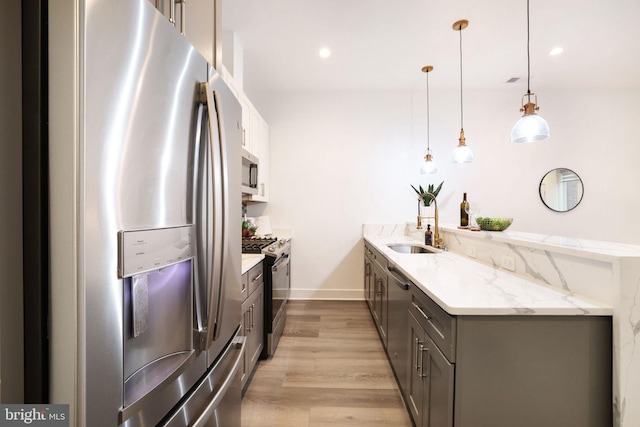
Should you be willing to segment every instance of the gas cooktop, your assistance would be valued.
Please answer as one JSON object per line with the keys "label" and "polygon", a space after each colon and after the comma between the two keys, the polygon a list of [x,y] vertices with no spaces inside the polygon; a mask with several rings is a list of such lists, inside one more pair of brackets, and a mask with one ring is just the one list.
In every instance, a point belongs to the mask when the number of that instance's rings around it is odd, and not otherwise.
{"label": "gas cooktop", "polygon": [[242,238],[242,253],[249,254],[258,254],[262,253],[262,250],[278,240],[274,237],[253,237],[251,238]]}

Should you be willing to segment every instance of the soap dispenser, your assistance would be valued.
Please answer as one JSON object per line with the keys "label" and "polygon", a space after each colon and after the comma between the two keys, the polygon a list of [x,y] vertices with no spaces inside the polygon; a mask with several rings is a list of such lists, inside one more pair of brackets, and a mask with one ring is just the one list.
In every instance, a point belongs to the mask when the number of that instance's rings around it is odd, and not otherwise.
{"label": "soap dispenser", "polygon": [[433,234],[430,228],[432,226],[429,224],[427,224],[427,229],[425,232],[425,245],[432,246],[433,246]]}

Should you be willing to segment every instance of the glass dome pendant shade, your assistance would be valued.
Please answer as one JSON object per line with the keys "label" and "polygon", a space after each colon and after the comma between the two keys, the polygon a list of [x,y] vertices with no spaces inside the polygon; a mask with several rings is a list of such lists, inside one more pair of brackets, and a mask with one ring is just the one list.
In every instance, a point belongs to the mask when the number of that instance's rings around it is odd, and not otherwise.
{"label": "glass dome pendant shade", "polygon": [[433,174],[437,173],[438,169],[437,166],[433,160],[433,156],[430,153],[430,149],[425,156],[425,163],[423,167],[424,171],[424,173],[429,174]]}
{"label": "glass dome pendant shade", "polygon": [[[537,97],[530,89],[531,70],[530,51],[530,1],[527,0],[527,92],[522,98],[522,108],[519,110],[524,113],[523,117],[518,120],[512,129],[511,134],[511,143],[528,143],[542,141],[550,138],[550,129],[548,123],[541,117],[535,113],[539,108],[537,105]],[[524,97],[527,97],[527,104],[524,103]],[[531,102],[531,96],[534,96],[534,102]]]}
{"label": "glass dome pendant shade", "polygon": [[[523,96],[523,104],[524,102],[524,96],[528,96],[528,102],[519,110],[525,114],[518,120],[512,129],[511,134],[511,143],[529,143],[541,141],[550,138],[550,129],[548,123],[540,116],[535,113],[539,108],[537,105],[537,96],[534,94],[527,94]],[[535,96],[535,102],[531,103],[531,96]]]}
{"label": "glass dome pendant shade", "polygon": [[465,143],[464,130],[461,130],[460,133],[459,143],[457,147],[453,151],[451,157],[451,161],[454,163],[469,163],[473,161],[474,156],[473,152]]}

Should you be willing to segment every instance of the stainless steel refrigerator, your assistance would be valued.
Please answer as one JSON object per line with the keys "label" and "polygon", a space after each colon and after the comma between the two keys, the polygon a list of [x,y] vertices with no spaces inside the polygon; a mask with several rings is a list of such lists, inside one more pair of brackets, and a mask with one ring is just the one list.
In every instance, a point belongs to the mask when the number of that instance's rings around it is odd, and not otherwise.
{"label": "stainless steel refrigerator", "polygon": [[91,427],[204,426],[240,426],[240,366],[244,344],[240,331],[241,250],[240,246],[241,170],[241,107],[218,73],[148,0],[56,0],[48,5],[47,94],[49,134],[47,171],[50,226],[48,237],[49,288],[48,385],[50,403],[70,403],[72,425]]}

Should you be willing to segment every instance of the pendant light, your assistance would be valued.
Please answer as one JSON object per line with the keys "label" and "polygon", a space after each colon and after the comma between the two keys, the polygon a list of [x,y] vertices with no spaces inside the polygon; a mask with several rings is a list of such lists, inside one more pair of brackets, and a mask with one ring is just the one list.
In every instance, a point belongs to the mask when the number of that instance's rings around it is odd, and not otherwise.
{"label": "pendant light", "polygon": [[462,30],[468,27],[469,22],[466,20],[461,20],[454,23],[452,27],[455,31],[460,31],[460,111],[461,127],[458,146],[453,151],[451,157],[452,162],[457,163],[468,163],[473,161],[474,156],[472,150],[466,145],[463,126],[463,101],[462,78]]}
{"label": "pendant light", "polygon": [[[548,123],[535,112],[540,109],[537,105],[537,96],[530,91],[530,36],[529,23],[530,19],[529,14],[529,0],[527,0],[527,63],[528,67],[527,92],[522,98],[522,108],[519,110],[524,113],[523,117],[519,119],[512,129],[511,134],[511,143],[527,143],[547,140],[550,136],[550,131]],[[527,104],[524,103],[524,97],[527,97]],[[534,102],[531,102],[532,95],[534,98]]]}
{"label": "pendant light", "polygon": [[429,96],[429,72],[433,71],[434,67],[429,65],[422,68],[422,72],[426,73],[426,107],[427,129],[427,149],[425,157],[425,163],[423,169],[426,174],[435,174],[438,170],[437,166],[433,160],[430,148],[430,119]]}

